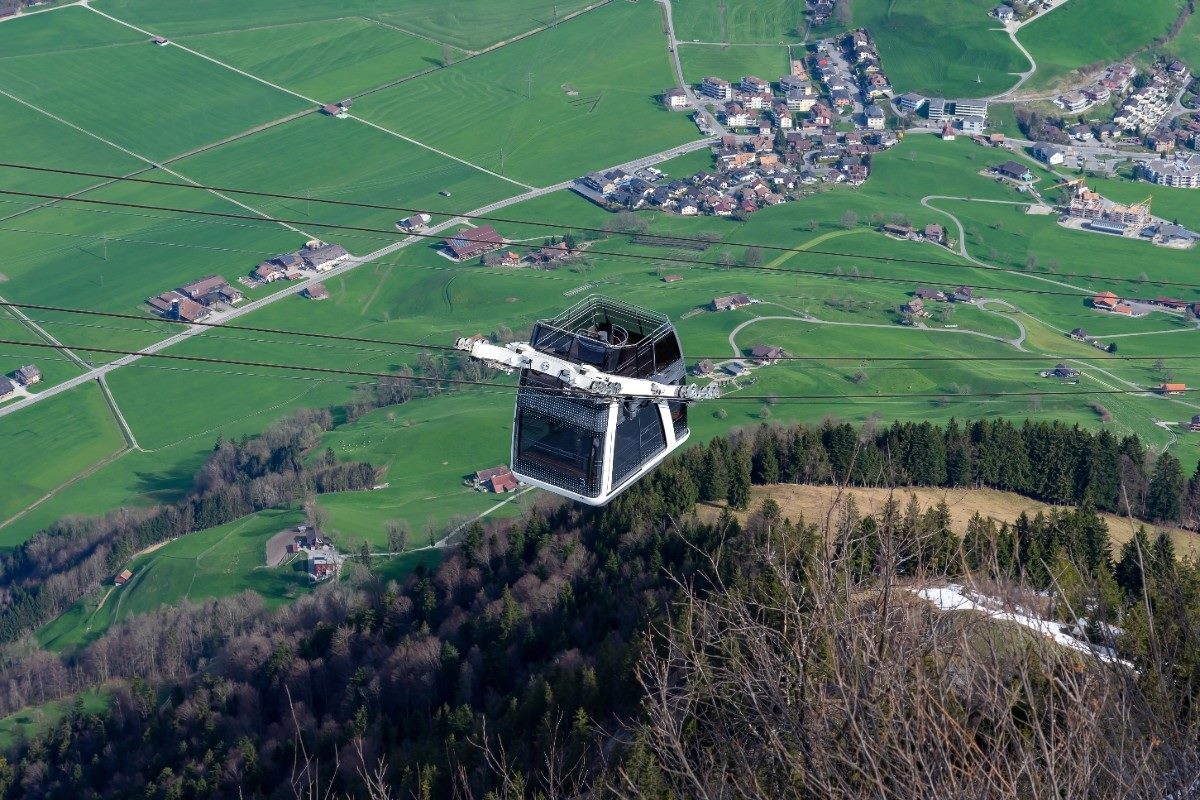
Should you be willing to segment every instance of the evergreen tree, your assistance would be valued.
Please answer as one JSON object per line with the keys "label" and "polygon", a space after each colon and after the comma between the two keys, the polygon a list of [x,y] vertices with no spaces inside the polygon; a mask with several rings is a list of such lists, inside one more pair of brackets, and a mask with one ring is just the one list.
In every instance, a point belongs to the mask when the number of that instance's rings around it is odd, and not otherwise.
{"label": "evergreen tree", "polygon": [[1185,486],[1185,480],[1179,460],[1169,453],[1164,453],[1157,461],[1149,487],[1146,508],[1148,517],[1155,522],[1178,521],[1181,515],[1183,494]]}
{"label": "evergreen tree", "polygon": [[743,442],[731,454],[728,491],[726,498],[731,508],[742,510],[747,509],[750,501],[751,477],[751,457],[749,445]]}
{"label": "evergreen tree", "polygon": [[964,487],[970,484],[972,477],[972,470],[970,441],[968,433],[961,429],[956,419],[951,418],[947,427],[945,435],[944,447],[946,456],[946,485],[953,487]]}
{"label": "evergreen tree", "polygon": [[713,439],[709,444],[705,452],[703,472],[700,483],[700,498],[706,501],[711,502],[726,498],[729,490],[729,474],[726,462],[724,442],[719,439]]}
{"label": "evergreen tree", "polygon": [[1139,525],[1136,535],[1122,546],[1121,555],[1115,566],[1114,573],[1117,583],[1130,599],[1141,597],[1143,589],[1143,576],[1148,570],[1143,568],[1150,557],[1150,543],[1144,527]]}

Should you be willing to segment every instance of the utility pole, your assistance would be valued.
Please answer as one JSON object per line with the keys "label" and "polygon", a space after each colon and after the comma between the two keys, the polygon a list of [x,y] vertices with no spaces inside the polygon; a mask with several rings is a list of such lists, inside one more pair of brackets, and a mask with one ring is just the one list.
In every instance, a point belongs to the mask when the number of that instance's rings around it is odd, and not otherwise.
{"label": "utility pole", "polygon": [[102,233],[101,236],[103,251],[103,260],[106,261],[108,260],[107,255],[107,249],[108,233]]}

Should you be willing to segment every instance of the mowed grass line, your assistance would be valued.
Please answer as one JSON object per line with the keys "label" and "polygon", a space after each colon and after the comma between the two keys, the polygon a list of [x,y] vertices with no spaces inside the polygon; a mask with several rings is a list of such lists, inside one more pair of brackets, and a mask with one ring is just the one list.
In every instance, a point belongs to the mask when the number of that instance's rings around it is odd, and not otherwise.
{"label": "mowed grass line", "polygon": [[[354,105],[355,115],[517,180],[544,185],[681,144],[697,136],[696,128],[685,116],[664,111],[656,97],[674,82],[657,5],[613,3],[530,38],[364,98]],[[414,109],[447,108],[446,114],[413,114]]]}
{"label": "mowed grass line", "polygon": [[77,51],[43,52],[0,61],[0,85],[15,96],[149,159],[164,159],[305,109],[305,102],[199,58],[176,47],[155,47],[142,35],[81,8],[67,8],[0,27],[0,51],[13,46],[21,47],[23,38],[52,34],[70,36],[82,27],[97,39],[105,39],[118,46]]}
{"label": "mowed grass line", "polygon": [[[190,48],[300,93],[330,102],[442,64],[443,49],[434,42],[404,33],[383,23],[360,17],[354,17],[182,37],[179,41]],[[450,58],[462,57],[461,50],[450,49]]]}
{"label": "mowed grass line", "polygon": [[[97,385],[87,384],[72,391],[43,401],[0,419],[0,438],[4,443],[3,451],[9,456],[0,461],[0,522],[6,520],[94,463],[117,452],[124,447],[124,441]],[[0,548],[8,548],[20,543],[10,538],[5,528],[0,528]]]}
{"label": "mowed grass line", "polygon": [[1023,89],[1045,88],[1057,85],[1079,68],[1089,64],[1099,64],[1123,58],[1139,48],[1148,45],[1168,31],[1179,12],[1181,0],[1161,0],[1152,3],[1132,4],[1116,0],[1071,0],[1020,29],[1017,36],[1037,61],[1038,69]]}
{"label": "mowed grass line", "polygon": [[877,42],[883,66],[897,92],[914,91],[942,97],[982,97],[1004,92],[1016,82],[1015,74],[1029,69],[1028,62],[988,12],[995,4],[988,0],[854,0],[854,24],[867,27]]}
{"label": "mowed grass line", "polygon": [[409,2],[401,5],[385,0],[349,0],[334,4],[317,0],[256,0],[250,3],[239,0],[199,0],[183,3],[166,0],[102,0],[96,6],[118,17],[166,35],[181,36],[258,28],[273,28],[293,22],[321,22],[348,16],[373,17],[421,36],[462,49],[478,50],[516,35],[553,23],[555,8],[560,18],[588,6],[590,0],[506,0],[502,4],[491,0],[440,0],[436,3]]}

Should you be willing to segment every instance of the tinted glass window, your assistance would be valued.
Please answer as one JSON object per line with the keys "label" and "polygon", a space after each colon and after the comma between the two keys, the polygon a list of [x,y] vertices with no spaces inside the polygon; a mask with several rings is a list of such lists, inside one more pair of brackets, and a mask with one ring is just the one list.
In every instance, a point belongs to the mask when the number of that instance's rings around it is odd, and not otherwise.
{"label": "tinted glass window", "polygon": [[658,407],[654,403],[643,401],[642,403],[626,404],[620,411],[621,416],[616,427],[616,440],[613,461],[613,486],[615,487],[665,448],[666,442]]}
{"label": "tinted glass window", "polygon": [[546,414],[525,408],[520,411],[516,433],[514,467],[517,472],[586,496],[597,496],[600,491],[600,469],[603,452],[603,435]]}

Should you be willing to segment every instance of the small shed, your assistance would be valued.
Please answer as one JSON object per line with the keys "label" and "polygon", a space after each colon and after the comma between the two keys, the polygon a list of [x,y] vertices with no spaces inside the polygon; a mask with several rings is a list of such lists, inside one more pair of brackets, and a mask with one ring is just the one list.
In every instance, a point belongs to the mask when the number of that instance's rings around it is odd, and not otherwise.
{"label": "small shed", "polygon": [[114,581],[115,585],[120,586],[124,585],[131,580],[133,574],[130,569],[125,569],[115,577]]}

